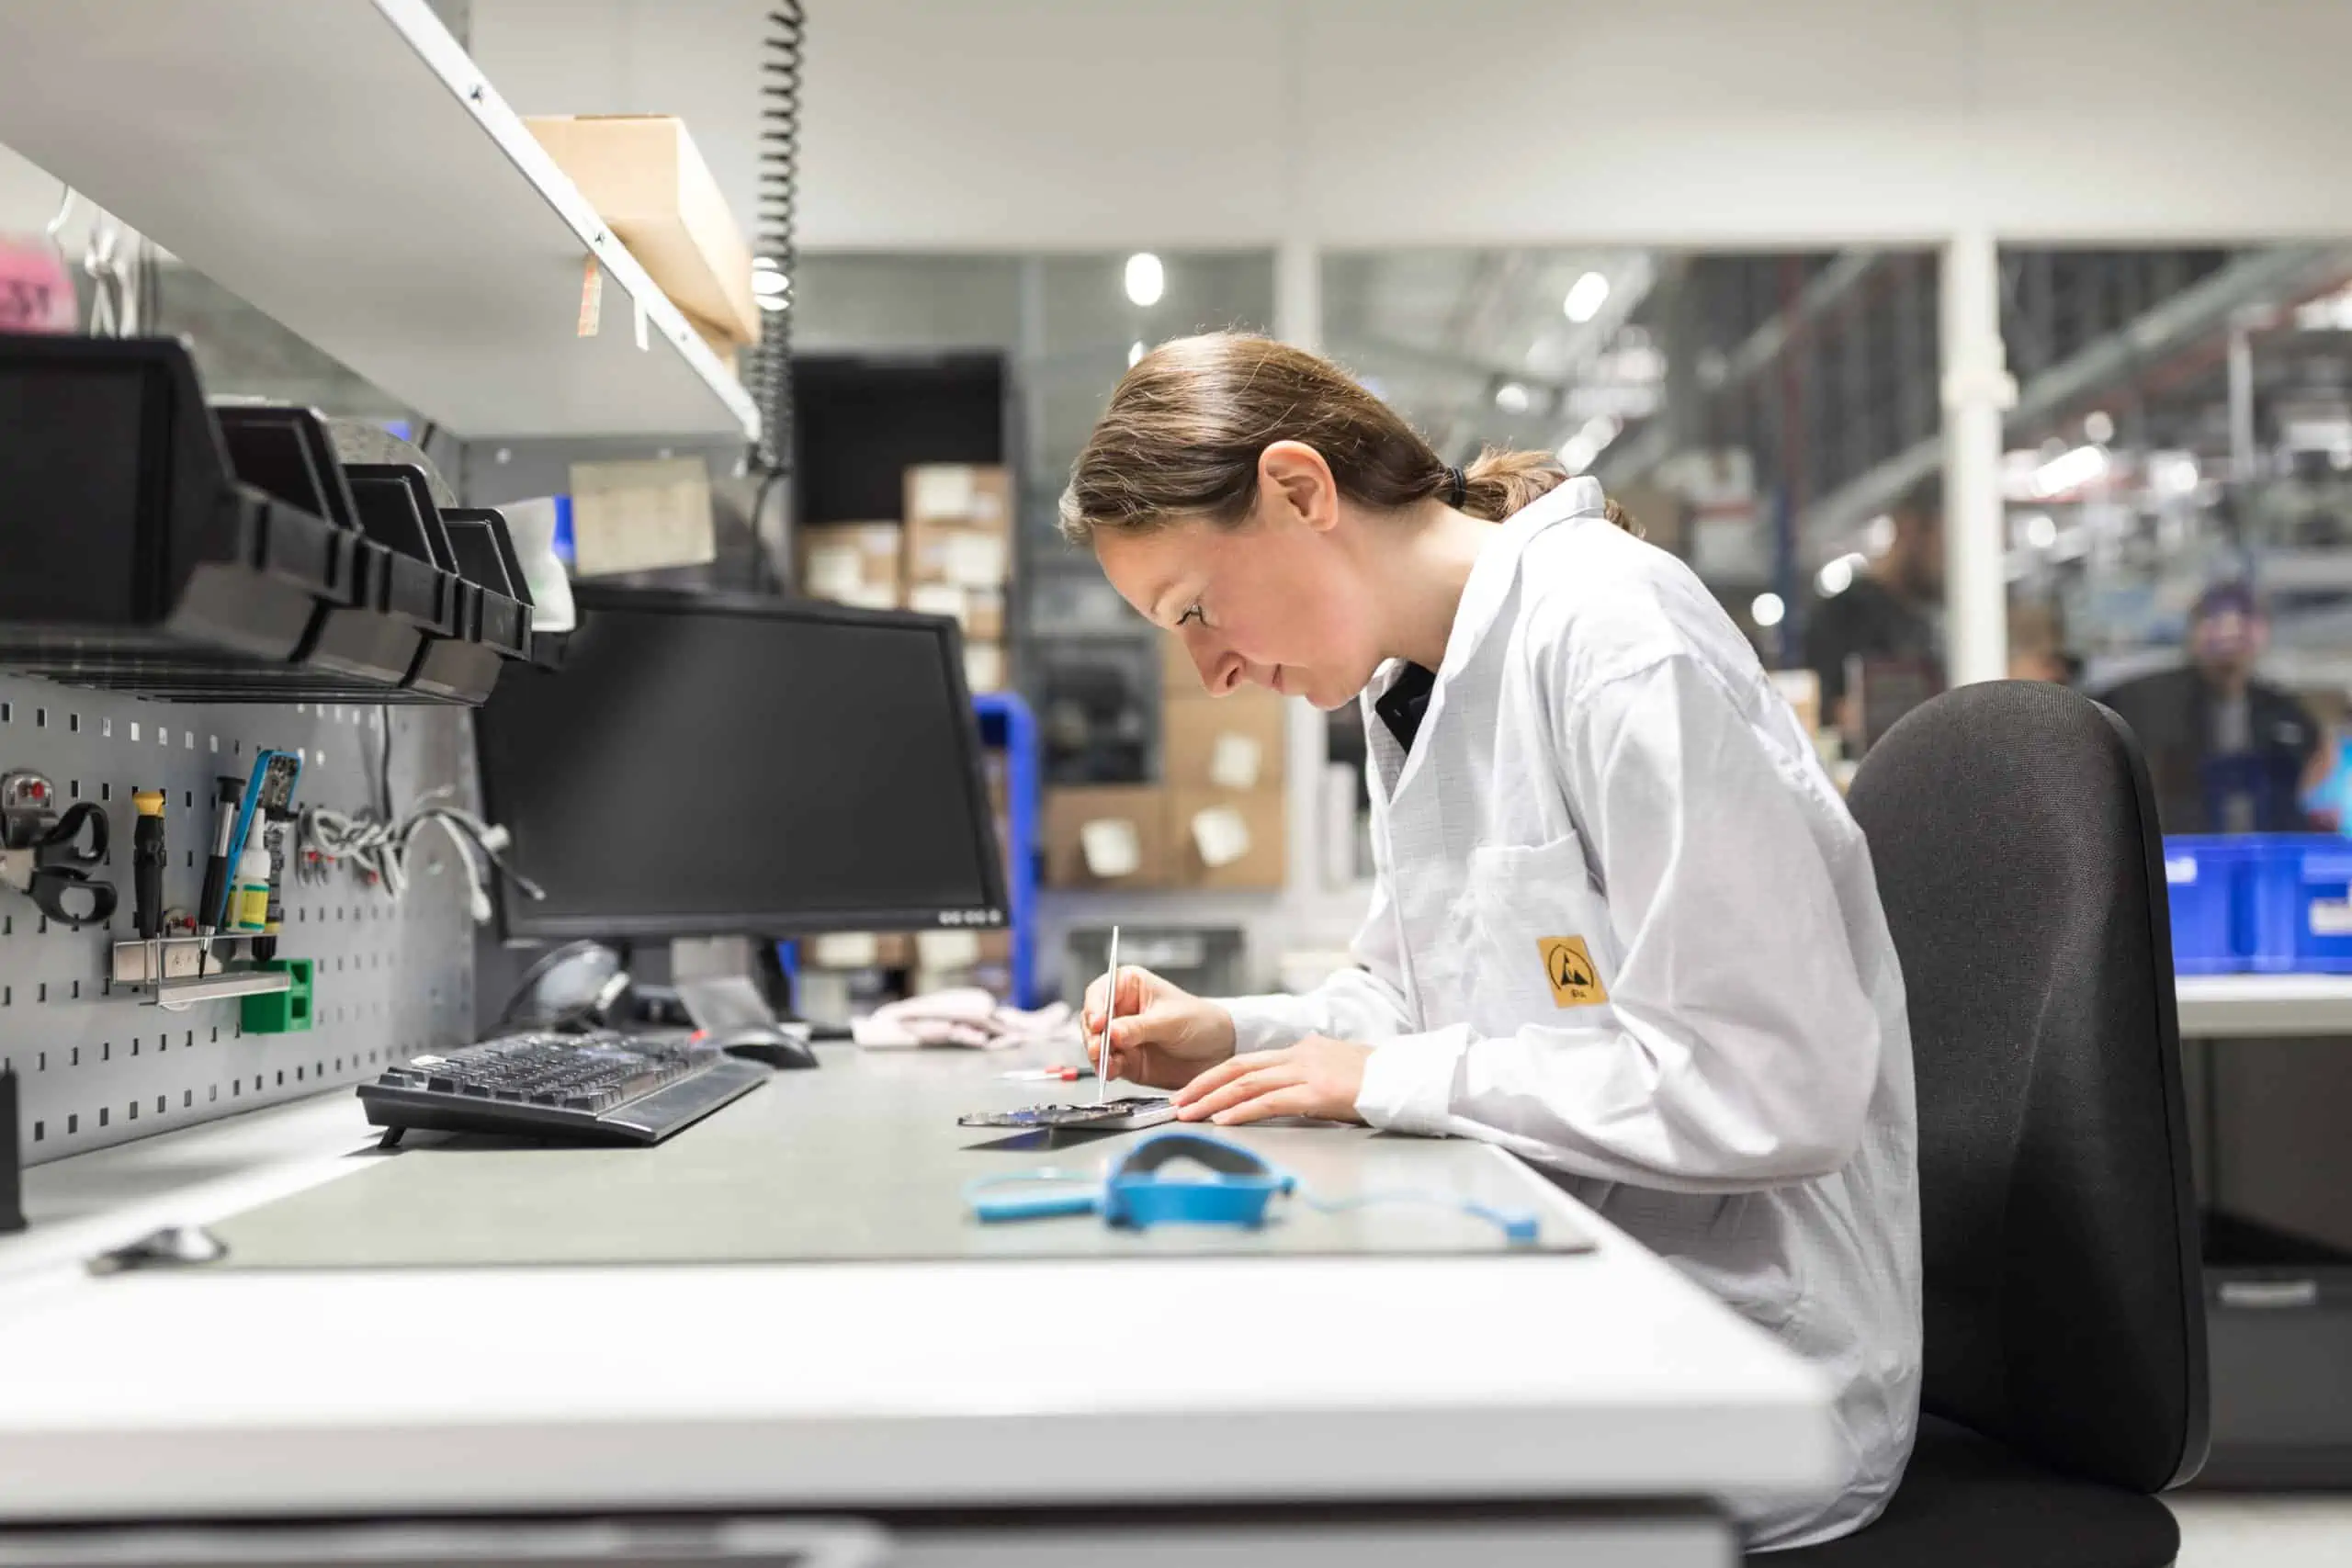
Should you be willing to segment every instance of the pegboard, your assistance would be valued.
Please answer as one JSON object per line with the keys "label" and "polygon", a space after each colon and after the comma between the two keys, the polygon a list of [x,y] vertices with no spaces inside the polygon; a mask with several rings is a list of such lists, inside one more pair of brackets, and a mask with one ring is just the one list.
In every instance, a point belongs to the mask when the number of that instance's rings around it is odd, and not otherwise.
{"label": "pegboard", "polygon": [[112,835],[108,866],[92,872],[115,882],[120,903],[109,925],[76,931],[46,919],[27,897],[0,886],[0,1053],[17,1072],[23,1155],[29,1165],[329,1090],[344,1091],[396,1058],[472,1037],[472,931],[464,871],[453,844],[436,829],[416,840],[406,898],[397,903],[345,869],[316,882],[288,874],[278,957],[314,960],[314,1028],[299,1033],[244,1033],[236,999],[165,1010],[108,982],[110,943],[135,936],[130,864],[134,789],[162,787],[167,794],[165,906],[191,908],[199,900],[216,775],[247,776],[256,749],[300,750],[304,761],[297,802],[354,813],[377,809],[384,740],[390,737],[392,796],[405,811],[424,790],[453,784],[471,798],[470,716],[465,710],[343,705],[225,705],[164,704],[0,674],[0,771],[30,767],[48,775],[64,801],[95,800],[106,806]]}

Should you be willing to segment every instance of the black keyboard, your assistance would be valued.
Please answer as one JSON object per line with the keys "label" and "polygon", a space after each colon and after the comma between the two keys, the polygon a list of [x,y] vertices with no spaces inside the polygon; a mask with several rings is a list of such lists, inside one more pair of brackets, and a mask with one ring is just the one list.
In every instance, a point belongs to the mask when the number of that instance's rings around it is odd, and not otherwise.
{"label": "black keyboard", "polygon": [[371,1124],[395,1130],[420,1129],[557,1138],[568,1141],[651,1145],[734,1100],[773,1077],[771,1069],[682,1039],[605,1032],[586,1034],[524,1033],[413,1058],[357,1088]]}

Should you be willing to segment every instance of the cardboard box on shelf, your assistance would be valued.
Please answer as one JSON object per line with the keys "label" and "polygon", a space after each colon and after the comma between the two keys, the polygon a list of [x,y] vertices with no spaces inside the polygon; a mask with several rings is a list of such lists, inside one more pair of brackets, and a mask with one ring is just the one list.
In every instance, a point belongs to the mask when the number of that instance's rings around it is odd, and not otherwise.
{"label": "cardboard box on shelf", "polygon": [[1221,699],[1172,697],[1163,703],[1162,777],[1173,789],[1215,789],[1241,792],[1280,787],[1284,774],[1289,702],[1279,695],[1250,689]]}
{"label": "cardboard box on shelf", "polygon": [[700,318],[706,329],[741,343],[756,342],[760,333],[760,316],[752,285],[752,254],[736,220],[681,118],[664,114],[527,117],[524,123],[659,287],[689,316]]}
{"label": "cardboard box on shelf", "polygon": [[1178,886],[1189,889],[1210,888],[1246,890],[1280,889],[1285,883],[1287,867],[1285,796],[1280,789],[1241,792],[1173,788],[1168,792],[1170,855]]}
{"label": "cardboard box on shelf", "polygon": [[893,521],[803,526],[795,533],[801,592],[810,597],[875,608],[895,608],[902,602],[899,578],[901,529]]}
{"label": "cardboard box on shelf", "polygon": [[1012,577],[1012,518],[1009,475],[1001,468],[964,465],[926,465],[909,468],[904,476],[906,577],[909,582],[949,584],[968,589],[1000,589]]}
{"label": "cardboard box on shelf", "polygon": [[729,374],[741,377],[740,350],[745,345],[732,337],[723,329],[715,326],[691,312],[686,312],[686,319],[689,326],[718,359]]}
{"label": "cardboard box on shelf", "polygon": [[1001,466],[959,464],[927,464],[909,467],[903,474],[905,519],[910,523],[972,528],[1007,536],[1012,532],[1010,472]]}
{"label": "cardboard box on shelf", "polygon": [[808,938],[801,945],[801,958],[811,968],[831,971],[868,969],[903,969],[912,965],[914,952],[912,937],[903,932],[834,932]]}
{"label": "cardboard box on shelf", "polygon": [[1199,671],[1182,637],[1162,631],[1156,634],[1159,652],[1163,694],[1172,698],[1207,698]]}
{"label": "cardboard box on shelf", "polygon": [[956,620],[969,641],[987,643],[1001,642],[1004,629],[1004,591],[1001,587],[968,588],[948,583],[916,581],[906,589],[905,607],[917,613],[944,615]]}
{"label": "cardboard box on shelf", "polygon": [[1045,815],[1046,879],[1057,888],[1160,887],[1171,885],[1167,850],[1168,804],[1166,793],[1155,786],[1112,785],[1056,788],[1047,793]]}
{"label": "cardboard box on shelf", "polygon": [[1001,644],[968,640],[964,643],[964,660],[967,689],[972,694],[1001,692],[1006,688],[1008,671],[1004,649]]}

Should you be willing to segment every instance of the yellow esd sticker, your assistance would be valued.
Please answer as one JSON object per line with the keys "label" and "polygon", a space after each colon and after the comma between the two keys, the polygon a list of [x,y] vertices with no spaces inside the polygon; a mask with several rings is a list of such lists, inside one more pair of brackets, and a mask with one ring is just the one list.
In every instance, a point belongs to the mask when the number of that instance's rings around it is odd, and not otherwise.
{"label": "yellow esd sticker", "polygon": [[1580,937],[1550,937],[1539,939],[1539,951],[1556,1007],[1563,1009],[1607,1003],[1609,998],[1585,941]]}

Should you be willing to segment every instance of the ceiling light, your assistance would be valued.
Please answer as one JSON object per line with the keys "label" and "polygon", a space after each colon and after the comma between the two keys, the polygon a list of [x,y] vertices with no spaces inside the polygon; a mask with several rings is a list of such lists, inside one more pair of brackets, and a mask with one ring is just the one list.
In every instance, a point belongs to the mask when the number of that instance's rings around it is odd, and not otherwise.
{"label": "ceiling light", "polygon": [[788,306],[788,299],[783,293],[755,295],[755,301],[760,309],[772,313],[784,311]]}
{"label": "ceiling light", "polygon": [[2055,544],[2058,531],[2055,520],[2044,513],[2029,516],[2024,522],[2023,532],[2026,543],[2034,549],[2049,549]]}
{"label": "ceiling light", "polygon": [[1147,345],[1140,339],[1132,343],[1128,352],[1126,363],[1130,368],[1134,367],[1147,353]]}
{"label": "ceiling light", "polygon": [[789,288],[788,279],[781,272],[771,269],[754,269],[752,279],[752,287],[755,296],[764,298],[782,297]]}
{"label": "ceiling light", "polygon": [[1579,277],[1567,292],[1564,299],[1563,310],[1568,320],[1578,324],[1589,322],[1596,317],[1609,296],[1610,285],[1607,278],[1598,272],[1588,271]]}
{"label": "ceiling light", "polygon": [[1558,449],[1558,456],[1563,465],[1572,476],[1583,473],[1599,455],[1599,447],[1580,434],[1571,438]]}
{"label": "ceiling light", "polygon": [[1132,254],[1125,263],[1124,279],[1125,292],[1130,300],[1137,306],[1149,307],[1159,302],[1164,293],[1165,273],[1161,261],[1155,254],[1146,252]]}
{"label": "ceiling light", "polygon": [[1816,578],[1816,586],[1825,597],[1836,597],[1852,585],[1858,572],[1868,565],[1867,558],[1858,553],[1848,553],[1831,560],[1822,568]]}
{"label": "ceiling light", "polygon": [[2065,452],[2042,463],[2033,475],[2032,487],[2037,495],[2046,500],[2072,491],[2098,479],[2108,471],[2107,454],[2098,446],[2086,445]]}
{"label": "ceiling light", "polygon": [[2086,441],[2095,444],[2106,444],[2114,438],[2115,427],[2113,419],[2107,412],[2095,411],[2086,416],[2084,422],[2084,432]]}
{"label": "ceiling light", "polygon": [[1864,553],[1871,558],[1883,558],[1893,547],[1898,528],[1892,516],[1883,513],[1871,519],[1863,527],[1862,536]]}
{"label": "ceiling light", "polygon": [[1750,604],[1751,615],[1756,625],[1768,629],[1778,626],[1785,616],[1785,605],[1779,595],[1768,592],[1758,595]]}
{"label": "ceiling light", "polygon": [[1526,412],[1531,406],[1532,399],[1528,389],[1521,383],[1510,381],[1498,386],[1494,394],[1494,400],[1498,409],[1510,413],[1518,414]]}

